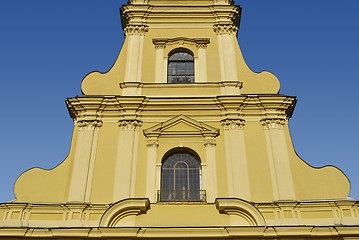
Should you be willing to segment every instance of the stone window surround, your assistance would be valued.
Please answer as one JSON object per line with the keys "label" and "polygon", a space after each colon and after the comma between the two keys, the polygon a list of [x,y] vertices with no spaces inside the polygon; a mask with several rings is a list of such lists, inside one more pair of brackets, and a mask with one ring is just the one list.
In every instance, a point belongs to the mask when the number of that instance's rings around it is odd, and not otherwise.
{"label": "stone window surround", "polygon": [[179,37],[175,38],[163,38],[153,39],[152,41],[155,46],[156,52],[156,68],[155,83],[167,83],[167,72],[168,58],[169,54],[177,49],[186,49],[190,50],[193,54],[194,59],[195,77],[195,83],[202,82],[207,82],[207,71],[206,54],[206,50],[207,46],[210,42],[209,38],[192,38]]}

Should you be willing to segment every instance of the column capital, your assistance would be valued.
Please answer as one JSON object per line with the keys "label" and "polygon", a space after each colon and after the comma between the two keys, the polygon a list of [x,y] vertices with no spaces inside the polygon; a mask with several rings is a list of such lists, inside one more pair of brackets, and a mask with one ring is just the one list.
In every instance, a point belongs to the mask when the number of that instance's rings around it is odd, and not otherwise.
{"label": "column capital", "polygon": [[125,29],[124,28],[124,32],[126,36],[133,35],[145,35],[146,32],[148,32],[149,28],[147,25],[127,25]]}
{"label": "column capital", "polygon": [[204,141],[204,146],[207,147],[215,147],[216,145],[216,141],[214,137],[206,137]]}
{"label": "column capital", "polygon": [[286,122],[286,120],[285,119],[277,118],[270,118],[266,119],[262,119],[261,122],[262,126],[266,129],[282,129]]}
{"label": "column capital", "polygon": [[101,127],[103,124],[103,122],[99,120],[79,120],[81,121],[77,121],[77,124],[80,129],[95,129],[97,127]]}
{"label": "column capital", "polygon": [[207,43],[199,42],[201,43],[197,43],[196,46],[198,49],[206,49],[208,44]]}
{"label": "column capital", "polygon": [[157,148],[159,146],[158,139],[159,138],[149,138],[147,141],[147,147],[153,147]]}
{"label": "column capital", "polygon": [[237,34],[238,28],[232,24],[215,24],[213,27],[214,32],[218,35],[227,34]]}
{"label": "column capital", "polygon": [[165,49],[166,47],[166,43],[164,42],[155,42],[154,44],[156,49]]}
{"label": "column capital", "polygon": [[245,124],[245,120],[241,119],[225,119],[221,121],[222,127],[223,125],[224,130],[235,129],[242,129],[243,131]]}
{"label": "column capital", "polygon": [[142,121],[136,120],[122,120],[118,121],[118,126],[122,129],[128,129],[135,130],[139,129],[142,125]]}

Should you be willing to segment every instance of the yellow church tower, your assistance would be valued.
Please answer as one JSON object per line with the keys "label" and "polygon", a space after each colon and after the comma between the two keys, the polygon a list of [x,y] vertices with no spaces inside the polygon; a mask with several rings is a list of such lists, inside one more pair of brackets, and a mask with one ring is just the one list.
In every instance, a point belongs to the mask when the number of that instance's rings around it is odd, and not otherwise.
{"label": "yellow church tower", "polygon": [[287,125],[296,104],[296,97],[279,94],[280,85],[276,76],[269,72],[253,73],[245,63],[237,41],[237,32],[240,24],[241,8],[234,5],[232,0],[131,0],[121,8],[122,27],[126,37],[118,59],[107,73],[91,72],[82,81],[82,95],[67,99],[66,103],[74,125],[70,154],[60,165],[50,170],[35,168],[23,173],[14,184],[16,200],[0,204],[0,237],[19,239],[25,238],[40,239],[102,239],[192,238],[209,239],[359,239],[359,202],[349,198],[350,182],[339,169],[332,166],[313,168],[296,155]]}

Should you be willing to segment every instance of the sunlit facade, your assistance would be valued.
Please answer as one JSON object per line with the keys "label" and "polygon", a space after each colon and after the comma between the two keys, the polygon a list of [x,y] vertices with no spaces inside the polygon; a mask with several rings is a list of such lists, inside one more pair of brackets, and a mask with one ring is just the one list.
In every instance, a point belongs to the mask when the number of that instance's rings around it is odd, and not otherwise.
{"label": "sunlit facade", "polygon": [[191,0],[181,1],[159,0],[130,0],[121,10],[122,27],[126,37],[120,53],[112,68],[106,73],[92,72],[83,79],[81,88],[83,95],[67,99],[66,103],[74,125],[70,152],[66,159],[54,169],[48,170],[37,168],[24,172],[15,183],[15,201],[0,204],[0,237],[16,239],[79,239],[84,238],[97,239],[173,239],[209,239],[359,239],[359,201],[349,198],[350,182],[341,170],[332,166],[316,168],[310,166],[297,156],[292,143],[288,125],[296,104],[296,97],[279,94],[280,84],[276,76],[266,71],[255,73],[246,65],[237,41],[241,12],[241,8],[229,0]]}

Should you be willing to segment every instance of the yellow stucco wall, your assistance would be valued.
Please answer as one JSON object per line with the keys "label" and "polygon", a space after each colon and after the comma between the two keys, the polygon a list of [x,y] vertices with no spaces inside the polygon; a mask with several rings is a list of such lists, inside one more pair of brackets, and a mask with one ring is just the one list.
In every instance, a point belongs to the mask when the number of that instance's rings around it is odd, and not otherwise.
{"label": "yellow stucco wall", "polygon": [[[179,112],[194,119],[198,119],[216,129],[220,129],[220,134],[216,139],[215,153],[217,180],[218,197],[243,197],[239,195],[234,196],[228,195],[228,184],[227,175],[229,170],[226,161],[226,146],[223,126],[219,123],[222,118],[221,112],[214,101],[207,99],[207,104],[199,104],[194,102],[192,107],[181,108],[183,105],[174,105],[172,100],[161,99],[161,110],[157,112],[156,107],[151,106],[151,99],[147,99],[141,108],[141,118],[142,124],[138,132],[138,140],[136,180],[135,193],[134,197],[146,197],[146,182],[148,163],[147,150],[147,138],[142,131],[171,118]],[[287,123],[285,123],[284,128],[280,130],[285,138],[285,145],[281,146],[287,148],[290,167],[292,173],[296,200],[345,199],[349,192],[349,181],[341,171],[334,167],[314,168],[308,165],[296,155],[291,140]],[[76,148],[76,137],[79,133],[79,128],[75,126],[73,143],[69,155],[62,164],[51,170],[32,169],[26,172],[20,177],[15,186],[17,201],[22,202],[68,202],[66,198],[69,190],[68,181],[72,181],[71,176],[72,165],[75,160],[75,151],[82,151]],[[269,149],[266,144],[265,131],[260,121],[251,119],[253,115],[247,117],[245,113],[242,118],[246,121],[244,129],[245,148],[248,165],[248,182],[244,183],[240,182],[233,184],[249,184],[251,191],[251,198],[246,200],[257,202],[270,202],[275,200],[273,194],[273,183],[271,178],[268,154]],[[91,195],[90,202],[95,203],[109,203],[114,202],[113,195],[116,158],[119,154],[118,149],[120,131],[117,122],[110,112],[109,116],[102,116],[103,125],[99,128],[92,181]],[[165,153],[176,147],[185,147],[194,150],[199,156],[203,165],[207,163],[203,136],[174,136],[159,137],[155,163],[160,164]],[[179,133],[193,128],[190,126],[180,122],[176,125],[169,130]],[[256,106],[250,106],[248,111],[256,112]],[[132,142],[126,142],[129,146],[135,144]],[[107,106],[97,106],[98,110]],[[233,104],[241,105],[235,100]]]}
{"label": "yellow stucco wall", "polygon": [[[14,203],[0,204],[0,227],[64,227],[97,228],[86,232],[93,237],[114,236],[106,230],[110,227],[120,227],[125,237],[173,237],[176,231],[184,238],[189,232],[199,237],[224,237],[239,236],[235,226],[261,226],[249,230],[250,236],[265,236],[280,237],[279,231],[261,229],[262,226],[292,226],[283,230],[287,234],[295,227],[295,235],[312,231],[298,227],[310,225],[358,225],[358,202],[347,199],[351,185],[343,172],[332,166],[314,169],[297,156],[292,143],[288,125],[297,98],[278,94],[280,85],[276,76],[269,72],[254,73],[246,64],[236,39],[240,9],[230,1],[187,1],[133,0],[122,8],[122,18],[126,38],[119,55],[112,68],[107,73],[91,72],[82,81],[83,95],[66,100],[70,115],[74,120],[73,136],[69,156],[54,169],[46,170],[36,168],[28,170],[19,177],[14,187],[16,198]],[[206,191],[206,199],[196,202],[161,202],[157,195],[161,188],[161,167],[165,154],[173,149],[192,150],[197,154],[201,163],[201,190]],[[167,84],[167,56],[177,49],[185,49],[193,54],[195,69],[195,82],[187,84]],[[158,227],[174,228],[164,233]],[[325,229],[322,233],[329,234],[329,230]],[[45,237],[40,234],[31,236]]]}

